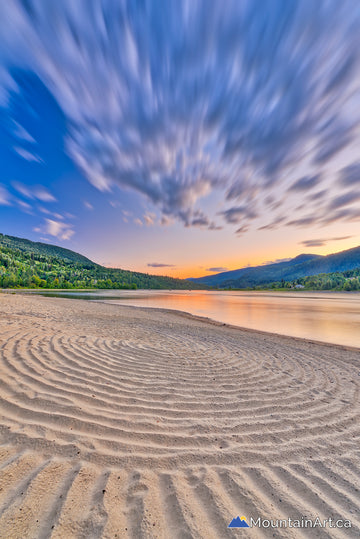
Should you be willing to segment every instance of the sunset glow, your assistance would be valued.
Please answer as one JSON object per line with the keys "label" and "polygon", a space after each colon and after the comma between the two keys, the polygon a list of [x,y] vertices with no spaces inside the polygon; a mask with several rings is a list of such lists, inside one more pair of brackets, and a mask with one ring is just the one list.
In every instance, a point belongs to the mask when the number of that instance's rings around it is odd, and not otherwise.
{"label": "sunset glow", "polygon": [[0,27],[0,127],[2,174],[0,182],[0,232],[73,249],[104,265],[157,274],[191,277],[238,268],[308,253],[327,254],[359,245],[360,226],[360,164],[357,157],[360,133],[359,80],[360,8],[354,1],[226,1],[213,1],[75,2],[14,2],[3,3]]}

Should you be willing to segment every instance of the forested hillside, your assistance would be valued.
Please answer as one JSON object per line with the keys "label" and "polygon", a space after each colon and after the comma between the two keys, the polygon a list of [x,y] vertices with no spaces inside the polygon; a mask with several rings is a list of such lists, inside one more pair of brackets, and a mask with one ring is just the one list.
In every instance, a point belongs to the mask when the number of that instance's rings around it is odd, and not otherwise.
{"label": "forested hillside", "polygon": [[87,264],[92,266],[97,265],[84,256],[71,250],[50,244],[39,242],[35,242],[22,238],[0,234],[0,248],[5,247],[23,252],[46,256],[54,256],[69,262],[70,261],[83,264]]}
{"label": "forested hillside", "polygon": [[205,289],[204,285],[164,276],[158,276],[118,269],[106,268],[93,262],[87,258],[70,250],[55,246],[0,234],[0,288],[22,287],[27,288],[79,288],[134,289],[139,288],[162,289]]}
{"label": "forested hillside", "polygon": [[250,289],[258,290],[271,289],[282,289],[303,288],[306,290],[323,290],[346,291],[355,291],[360,290],[360,268],[349,270],[342,272],[324,273],[300,278],[290,281],[283,280],[263,285],[255,286]]}
{"label": "forested hillside", "polygon": [[289,260],[283,262],[268,264],[260,266],[243,268],[201,278],[191,279],[191,282],[201,282],[209,286],[215,286],[221,288],[243,288],[260,286],[260,287],[277,282],[286,281],[290,282],[305,277],[328,273],[343,272],[360,268],[360,247],[354,248],[324,256],[309,254],[303,254]]}

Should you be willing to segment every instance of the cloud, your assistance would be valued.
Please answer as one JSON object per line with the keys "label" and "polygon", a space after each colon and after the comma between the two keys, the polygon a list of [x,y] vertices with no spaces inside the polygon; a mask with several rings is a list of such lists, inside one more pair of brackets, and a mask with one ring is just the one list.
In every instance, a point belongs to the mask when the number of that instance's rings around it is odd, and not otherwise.
{"label": "cloud", "polygon": [[360,198],[360,191],[356,191],[358,192],[348,192],[338,197],[333,199],[330,203],[328,207],[329,210],[334,210],[353,203],[359,200]]}
{"label": "cloud", "polygon": [[207,226],[209,229],[210,225],[209,220],[206,216],[202,216],[196,218],[191,221],[191,225],[194,226]]}
{"label": "cloud", "polygon": [[211,268],[207,268],[206,271],[210,272],[221,273],[219,272],[224,272],[228,270],[228,268],[224,267],[215,267]]}
{"label": "cloud", "polygon": [[[360,220],[360,210],[358,206],[351,206],[360,200],[360,191],[351,191],[341,192],[337,194],[331,191],[324,190],[306,197],[309,202],[317,202],[317,208],[310,214],[287,221],[284,226],[291,226],[301,228],[313,226],[323,227],[338,222],[347,222]],[[270,223],[259,229],[267,229],[278,228]],[[299,210],[308,206],[304,203],[296,208],[294,212],[296,214]]]}
{"label": "cloud", "polygon": [[143,226],[143,222],[138,218],[136,218],[133,220],[134,224],[135,224],[139,226]]}
{"label": "cloud", "polygon": [[290,226],[301,227],[299,228],[310,226],[315,224],[318,222],[318,218],[315,216],[308,216],[306,217],[292,220],[286,223],[286,226]]}
{"label": "cloud", "polygon": [[57,238],[61,240],[69,240],[74,234],[73,225],[71,224],[46,218],[44,225],[34,228],[34,231],[40,233],[52,236]]}
{"label": "cloud", "polygon": [[84,200],[86,201],[83,201],[83,203],[86,209],[91,210],[95,209],[94,208],[92,204],[88,201]]}
{"label": "cloud", "polygon": [[43,202],[55,202],[56,198],[45,188],[43,187],[39,187],[34,189],[33,194],[34,197]]}
{"label": "cloud", "polygon": [[202,211],[198,209],[193,212],[193,217],[191,221],[186,224],[186,226],[205,227],[212,230],[217,228],[214,222],[210,222],[209,218],[205,215],[203,211]]}
{"label": "cloud", "polygon": [[121,203],[118,201],[110,200],[109,203],[113,208],[121,207]]}
{"label": "cloud", "polygon": [[355,163],[353,164],[343,168],[340,172],[340,183],[345,186],[352,186],[352,185],[360,183],[360,163]]}
{"label": "cloud", "polygon": [[31,199],[37,199],[43,202],[55,202],[56,198],[43,186],[26,186],[19,182],[16,181],[12,183],[15,190],[21,194],[25,197]]}
{"label": "cloud", "polygon": [[20,156],[27,161],[32,162],[30,161],[41,163],[43,162],[41,158],[37,155],[21,147],[15,146],[13,147],[14,151]]}
{"label": "cloud", "polygon": [[148,213],[144,215],[143,214],[143,219],[146,225],[147,226],[151,226],[155,224],[156,216],[156,215],[152,213]]}
{"label": "cloud", "polygon": [[307,200],[312,202],[321,200],[326,198],[326,196],[328,193],[329,192],[325,189],[322,190],[315,193],[309,193],[306,198],[307,198]]}
{"label": "cloud", "polygon": [[318,247],[323,246],[327,243],[326,242],[325,240],[318,239],[320,240],[310,240],[299,242],[301,244],[305,246],[306,247]]}
{"label": "cloud", "polygon": [[280,258],[273,260],[269,260],[262,263],[261,265],[270,265],[285,262],[287,262],[291,260],[291,258]]}
{"label": "cloud", "polygon": [[223,228],[222,226],[218,225],[214,222],[211,222],[208,227],[209,230],[222,230]]}
{"label": "cloud", "polygon": [[219,213],[224,217],[224,218],[227,223],[232,224],[237,224],[244,219],[254,219],[257,217],[257,213],[248,205],[233,207]]}
{"label": "cloud", "polygon": [[5,187],[1,185],[0,186],[0,205],[11,205],[10,199],[11,197],[9,193]]}
{"label": "cloud", "polygon": [[18,205],[24,212],[28,213],[32,213],[32,206],[26,202],[20,199],[17,199],[15,200]]}
{"label": "cloud", "polygon": [[20,124],[14,120],[13,121],[13,133],[15,137],[27,142],[33,143],[37,142],[35,140],[29,132]]}
{"label": "cloud", "polygon": [[147,265],[148,267],[159,268],[172,267],[176,267],[175,265],[169,264],[158,263],[154,262],[155,263],[148,263]]}
{"label": "cloud", "polygon": [[[130,212],[126,210],[121,210],[122,216],[122,218],[123,222],[127,223],[129,222],[129,218],[132,217],[132,212]],[[140,227],[142,224],[141,222],[141,224]],[[120,206],[120,203],[119,204]]]}
{"label": "cloud", "polygon": [[314,162],[317,164],[322,164],[328,161],[338,153],[351,142],[353,138],[353,134],[352,132],[354,129],[352,125],[337,125],[327,133],[321,138],[318,144],[318,151],[315,157]]}
{"label": "cloud", "polygon": [[173,219],[168,216],[164,215],[163,215],[160,222],[162,226],[168,226],[173,223]]}
{"label": "cloud", "polygon": [[305,176],[296,181],[293,185],[289,187],[288,191],[306,191],[311,189],[316,186],[319,182],[320,178],[319,174],[312,176]]}
{"label": "cloud", "polygon": [[329,242],[346,240],[354,236],[342,236],[344,237],[339,237],[323,239],[314,239],[306,240],[299,242],[300,244],[305,246],[306,247],[318,247],[326,245]]}
{"label": "cloud", "polygon": [[[360,119],[359,92],[360,7],[352,0],[317,2],[306,0],[280,1],[228,0],[224,3],[214,0],[153,2],[120,2],[116,0],[99,0],[90,4],[68,0],[53,3],[14,0],[2,4],[0,75],[0,99],[4,106],[9,103],[9,93],[16,90],[12,71],[21,68],[38,76],[52,94],[65,116],[68,129],[65,143],[66,151],[91,184],[101,191],[110,192],[114,186],[134,191],[157,207],[165,219],[178,219],[187,226],[207,226],[211,231],[214,216],[207,206],[206,197],[215,191],[226,201],[236,200],[236,206],[223,211],[225,224],[247,224],[258,215],[256,208],[279,187],[293,195],[315,187],[321,174],[324,182],[331,183],[324,173],[341,153],[344,170],[354,165],[354,153],[347,150],[358,145]],[[305,163],[311,163],[311,171],[305,170],[304,177],[294,183],[288,173]],[[19,145],[14,149],[24,160],[41,162],[38,155]],[[31,143],[30,135],[18,128],[18,138]],[[353,183],[345,173],[342,177],[342,185]],[[292,220],[300,227],[303,216]]]}
{"label": "cloud", "polygon": [[42,206],[38,206],[38,210],[42,213],[46,214],[47,215],[52,215],[52,212],[46,208]]}
{"label": "cloud", "polygon": [[240,227],[236,230],[236,234],[241,235],[247,232],[249,228],[247,225],[244,225]]}
{"label": "cloud", "polygon": [[283,216],[277,216],[272,222],[262,226],[257,229],[260,230],[270,230],[275,229],[287,219],[287,217]]}
{"label": "cloud", "polygon": [[360,208],[344,208],[333,212],[327,212],[327,214],[323,216],[322,221],[321,221],[323,225],[327,225],[332,224],[339,221],[345,221],[349,222],[356,221],[360,219]]}

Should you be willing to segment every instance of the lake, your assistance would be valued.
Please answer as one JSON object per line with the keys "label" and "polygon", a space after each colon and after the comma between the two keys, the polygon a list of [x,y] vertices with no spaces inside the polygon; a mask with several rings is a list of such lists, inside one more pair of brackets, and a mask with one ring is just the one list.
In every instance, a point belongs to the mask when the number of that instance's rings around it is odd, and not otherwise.
{"label": "lake", "polygon": [[108,301],[112,303],[145,307],[152,307],[178,310],[205,317],[222,322],[247,328],[351,346],[360,347],[360,293],[314,292],[295,291],[291,292],[203,291],[95,290],[82,292],[76,291],[47,291],[45,295]]}

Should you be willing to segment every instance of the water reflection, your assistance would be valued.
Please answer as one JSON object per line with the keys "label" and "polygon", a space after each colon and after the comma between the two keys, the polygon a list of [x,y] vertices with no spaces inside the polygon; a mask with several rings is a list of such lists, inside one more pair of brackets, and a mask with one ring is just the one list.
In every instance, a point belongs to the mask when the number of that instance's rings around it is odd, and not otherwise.
{"label": "water reflection", "polygon": [[179,310],[223,322],[248,328],[340,344],[360,347],[360,293],[305,292],[273,293],[269,292],[177,291],[128,291],[100,290],[80,295],[78,291],[73,294],[68,292],[60,294],[67,297],[80,297],[105,300],[114,303],[146,307],[154,307]]}

